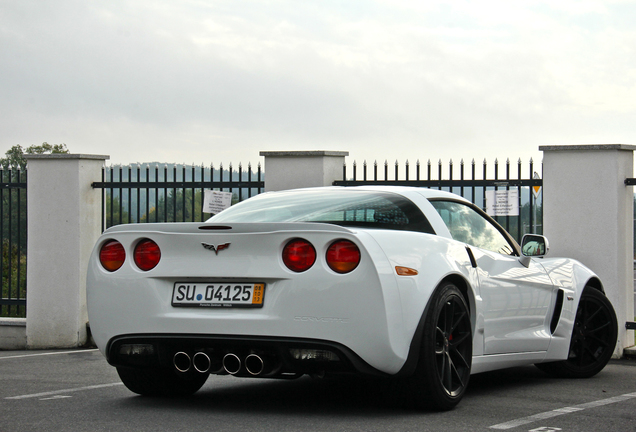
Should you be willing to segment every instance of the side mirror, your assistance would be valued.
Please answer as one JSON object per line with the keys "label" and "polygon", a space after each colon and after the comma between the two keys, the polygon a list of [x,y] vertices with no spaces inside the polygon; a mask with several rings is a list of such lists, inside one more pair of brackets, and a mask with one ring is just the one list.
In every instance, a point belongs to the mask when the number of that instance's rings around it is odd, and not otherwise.
{"label": "side mirror", "polygon": [[543,257],[548,253],[549,249],[549,244],[547,238],[541,235],[529,234],[523,235],[521,248],[523,256],[536,257]]}
{"label": "side mirror", "polygon": [[530,262],[530,257],[543,257],[549,252],[549,242],[545,236],[533,234],[527,234],[523,236],[521,246],[522,256],[519,261],[526,267],[528,267]]}

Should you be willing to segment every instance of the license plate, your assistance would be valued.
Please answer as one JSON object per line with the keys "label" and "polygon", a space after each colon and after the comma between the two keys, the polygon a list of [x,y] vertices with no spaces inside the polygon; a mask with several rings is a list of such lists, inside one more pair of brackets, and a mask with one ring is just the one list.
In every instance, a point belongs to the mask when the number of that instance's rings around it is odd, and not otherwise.
{"label": "license plate", "polygon": [[217,283],[197,282],[193,283],[189,282],[178,282],[174,285],[171,304],[176,307],[263,307],[265,284],[261,283],[246,283],[224,282]]}

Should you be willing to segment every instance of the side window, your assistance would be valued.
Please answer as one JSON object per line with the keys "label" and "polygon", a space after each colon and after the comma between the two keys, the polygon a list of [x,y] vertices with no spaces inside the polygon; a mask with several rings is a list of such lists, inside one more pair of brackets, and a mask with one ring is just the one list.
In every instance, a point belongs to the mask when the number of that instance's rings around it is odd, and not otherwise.
{"label": "side window", "polygon": [[507,255],[513,255],[514,251],[505,236],[488,220],[469,206],[461,203],[450,201],[431,201],[431,203],[440,215],[449,230],[451,235],[454,239],[476,247]]}

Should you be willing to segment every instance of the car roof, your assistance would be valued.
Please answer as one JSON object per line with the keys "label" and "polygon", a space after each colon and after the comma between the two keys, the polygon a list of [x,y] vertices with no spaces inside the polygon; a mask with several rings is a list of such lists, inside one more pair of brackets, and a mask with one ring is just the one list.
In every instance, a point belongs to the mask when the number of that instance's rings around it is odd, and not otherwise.
{"label": "car roof", "polygon": [[459,195],[445,191],[423,187],[403,186],[364,185],[366,186],[332,186],[292,189],[278,192],[292,192],[306,190],[347,190],[380,191],[398,194],[408,198],[414,194],[417,194],[427,199],[433,199],[440,198],[464,201],[469,203],[469,201]]}

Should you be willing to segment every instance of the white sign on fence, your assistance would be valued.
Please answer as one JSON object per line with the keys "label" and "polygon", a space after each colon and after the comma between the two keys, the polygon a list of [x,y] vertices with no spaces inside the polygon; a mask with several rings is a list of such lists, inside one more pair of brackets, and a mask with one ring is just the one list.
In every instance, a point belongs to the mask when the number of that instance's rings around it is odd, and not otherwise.
{"label": "white sign on fence", "polygon": [[203,206],[203,212],[208,213],[217,214],[231,206],[232,196],[232,192],[225,192],[210,190],[205,191]]}
{"label": "white sign on fence", "polygon": [[500,191],[490,190],[486,190],[486,211],[489,216],[519,216],[519,199],[518,190],[514,190],[504,190]]}

